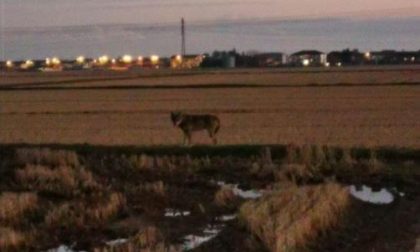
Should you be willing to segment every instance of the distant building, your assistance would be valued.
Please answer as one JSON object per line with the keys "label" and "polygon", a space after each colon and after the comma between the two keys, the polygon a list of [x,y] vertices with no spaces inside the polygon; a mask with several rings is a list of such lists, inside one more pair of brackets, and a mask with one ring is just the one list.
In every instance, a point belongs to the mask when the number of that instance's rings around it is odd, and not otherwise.
{"label": "distant building", "polygon": [[338,66],[355,65],[359,65],[363,64],[364,60],[364,54],[360,52],[357,50],[352,50],[346,49],[342,51],[333,51],[327,54],[327,62],[332,66]]}
{"label": "distant building", "polygon": [[287,55],[286,55],[282,53],[274,52],[270,52],[272,53],[262,53],[253,55],[252,57],[255,57],[258,65],[258,67],[279,67],[285,65],[287,62]]}
{"label": "distant building", "polygon": [[420,63],[420,51],[400,51],[400,52],[393,50],[382,50],[384,51],[379,51],[371,52],[370,55],[370,63],[375,64],[381,65],[400,64],[416,64]]}
{"label": "distant building", "polygon": [[379,51],[371,52],[370,55],[370,61],[375,64],[396,64],[398,63],[398,59],[397,52],[393,50],[382,50],[384,51]]}
{"label": "distant building", "polygon": [[289,64],[292,66],[324,66],[327,62],[327,55],[324,53],[319,51],[313,50],[304,50],[292,54],[289,58]]}
{"label": "distant building", "polygon": [[36,71],[40,68],[44,66],[44,61],[42,60],[28,60],[24,61],[16,61],[15,64],[17,70],[22,71]]}
{"label": "distant building", "polygon": [[167,64],[166,60],[156,55],[153,55],[149,57],[144,57],[141,62],[141,67],[144,68],[158,69],[163,67]]}
{"label": "distant building", "polygon": [[235,68],[236,66],[236,62],[235,55],[227,54],[229,55],[224,55],[222,58],[223,63],[223,67],[228,68]]}
{"label": "distant building", "polygon": [[420,64],[420,50],[418,51],[404,51],[398,52],[398,60],[399,64]]}
{"label": "distant building", "polygon": [[191,69],[200,67],[205,57],[204,55],[187,55],[183,56],[179,55],[175,55],[170,58],[170,67],[174,69]]}
{"label": "distant building", "polygon": [[238,56],[235,50],[227,52],[228,51],[214,51],[212,55],[204,55],[204,57],[201,65],[202,67],[219,68],[235,68],[237,64],[237,58]]}

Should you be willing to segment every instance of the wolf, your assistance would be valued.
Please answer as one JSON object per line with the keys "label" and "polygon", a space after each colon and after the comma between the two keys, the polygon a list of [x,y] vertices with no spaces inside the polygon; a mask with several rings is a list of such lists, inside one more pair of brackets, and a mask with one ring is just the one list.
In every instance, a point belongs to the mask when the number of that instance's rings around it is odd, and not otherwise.
{"label": "wolf", "polygon": [[190,145],[191,141],[192,133],[195,131],[207,130],[209,135],[212,140],[213,144],[217,144],[217,140],[216,135],[220,128],[220,121],[218,117],[214,115],[208,114],[203,114],[197,115],[182,113],[184,112],[175,111],[170,113],[171,120],[174,126],[179,128],[183,131],[184,137],[183,145]]}

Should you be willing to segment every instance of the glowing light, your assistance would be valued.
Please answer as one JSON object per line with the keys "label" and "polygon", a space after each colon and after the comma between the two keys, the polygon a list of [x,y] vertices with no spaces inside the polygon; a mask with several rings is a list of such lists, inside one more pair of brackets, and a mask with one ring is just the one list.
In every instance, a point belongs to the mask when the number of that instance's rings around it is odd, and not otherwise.
{"label": "glowing light", "polygon": [[304,59],[302,62],[303,66],[309,66],[310,62],[310,60],[308,59]]}
{"label": "glowing light", "polygon": [[412,57],[411,60],[413,63],[415,61],[415,57]]}
{"label": "glowing light", "polygon": [[364,56],[367,58],[370,58],[371,57],[371,53],[369,52],[365,52]]}
{"label": "glowing light", "polygon": [[85,57],[83,56],[79,56],[76,58],[76,62],[79,64],[83,64],[85,61]]}
{"label": "glowing light", "polygon": [[105,55],[104,55],[100,57],[99,57],[98,61],[100,65],[104,65],[109,63],[110,59],[109,56]]}
{"label": "glowing light", "polygon": [[127,64],[131,64],[133,60],[133,57],[130,55],[124,55],[121,60],[122,60],[123,63]]}
{"label": "glowing light", "polygon": [[176,55],[176,60],[180,62],[182,61],[182,56],[180,55]]}
{"label": "glowing light", "polygon": [[151,55],[150,59],[152,64],[158,64],[159,62],[159,56],[155,55]]}
{"label": "glowing light", "polygon": [[26,65],[33,66],[34,64],[35,63],[31,60],[26,60],[25,63]]}
{"label": "glowing light", "polygon": [[142,62],[143,61],[143,57],[142,56],[138,56],[137,60],[138,62]]}
{"label": "glowing light", "polygon": [[11,60],[7,60],[6,62],[6,66],[7,68],[11,68],[15,65],[14,64]]}
{"label": "glowing light", "polygon": [[326,62],[325,65],[325,67],[330,67],[330,63],[328,62]]}
{"label": "glowing light", "polygon": [[116,59],[112,59],[111,62],[112,64],[116,64]]}
{"label": "glowing light", "polygon": [[342,65],[341,61],[340,63],[339,61],[337,64],[338,67],[341,67]]}
{"label": "glowing light", "polygon": [[45,60],[45,64],[48,66],[51,65],[51,59],[50,58],[46,58]]}
{"label": "glowing light", "polygon": [[60,65],[61,64],[61,60],[57,57],[53,57],[51,60],[52,65]]}
{"label": "glowing light", "polygon": [[35,64],[34,63],[32,60],[26,60],[21,66],[21,68],[26,69],[32,68]]}

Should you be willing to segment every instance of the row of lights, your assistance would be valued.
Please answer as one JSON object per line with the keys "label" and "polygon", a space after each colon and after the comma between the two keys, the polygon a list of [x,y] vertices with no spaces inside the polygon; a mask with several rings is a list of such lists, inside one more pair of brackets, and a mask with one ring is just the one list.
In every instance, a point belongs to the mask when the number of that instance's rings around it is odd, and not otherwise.
{"label": "row of lights", "polygon": [[[117,60],[113,58],[112,59],[107,55],[103,55],[98,58],[93,60],[94,65],[95,64],[102,65],[106,65],[110,63],[115,64],[117,63]],[[45,65],[49,67],[57,66],[61,65],[61,61],[58,57],[54,57],[52,58],[46,58],[45,61]],[[133,56],[126,54],[120,58],[120,61],[125,64],[130,64],[134,62],[134,60]],[[35,65],[34,61],[30,60],[26,60],[21,66],[23,69],[27,69],[32,67]],[[151,63],[155,65],[159,63],[160,57],[157,55],[151,55],[150,58]],[[83,56],[78,56],[76,59],[77,64],[81,65],[86,63],[86,58]],[[7,68],[13,68],[14,66],[14,62],[10,60],[7,60],[5,64]],[[144,58],[141,56],[137,57],[137,62],[142,63]]]}
{"label": "row of lights", "polygon": [[[94,64],[105,65],[106,65],[110,63],[115,64],[117,63],[117,60],[114,58],[111,59],[108,55],[104,55],[93,61]],[[126,54],[128,55],[123,55],[120,59],[121,62],[125,64],[132,64],[135,60],[133,56]],[[151,55],[150,58],[150,60],[152,64],[157,64],[159,63],[160,57],[157,55]],[[143,62],[144,57],[140,56],[137,58],[137,62],[139,63]],[[83,57],[83,61],[82,58],[76,62],[80,63],[84,62],[84,58]]]}
{"label": "row of lights", "polygon": [[[302,65],[305,66],[309,66],[311,62],[312,61],[308,59],[304,59],[303,61],[302,59]],[[365,58],[370,60],[372,56],[370,52],[365,52],[364,55]],[[341,67],[343,63],[339,62],[338,61],[337,66]],[[326,67],[329,67],[331,63],[327,62],[325,64]],[[411,57],[411,61],[413,62],[415,61],[415,57]],[[405,61],[408,61],[408,58],[404,58]]]}
{"label": "row of lights", "polygon": [[[109,56],[105,55],[104,55],[93,61],[94,64],[105,65],[106,65],[110,63],[115,64],[117,63],[117,61],[114,57],[112,60]],[[132,64],[135,60],[133,56],[129,55],[125,55],[120,58],[120,61],[125,64]],[[157,64],[159,63],[160,57],[157,55],[151,55],[150,58],[151,63],[156,65]],[[143,62],[144,58],[141,56],[140,55],[137,59],[138,64],[139,63]]]}

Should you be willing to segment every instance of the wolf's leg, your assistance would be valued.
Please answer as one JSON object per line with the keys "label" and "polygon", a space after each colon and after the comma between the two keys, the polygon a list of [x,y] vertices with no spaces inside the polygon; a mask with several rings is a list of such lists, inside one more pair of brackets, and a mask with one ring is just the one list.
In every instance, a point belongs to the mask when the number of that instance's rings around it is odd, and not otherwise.
{"label": "wolf's leg", "polygon": [[209,135],[212,140],[213,144],[217,144],[217,142],[216,133],[212,130],[214,129],[208,129],[208,131]]}
{"label": "wolf's leg", "polygon": [[191,133],[188,133],[187,137],[188,141],[188,142],[187,146],[191,146],[192,140],[191,142],[192,137]]}
{"label": "wolf's leg", "polygon": [[217,145],[218,141],[216,136],[214,135],[212,139],[213,140],[213,144],[216,145]]}
{"label": "wolf's leg", "polygon": [[188,131],[184,131],[184,146],[188,146],[191,145],[191,133]]}
{"label": "wolf's leg", "polygon": [[184,132],[183,145],[186,146],[188,142],[188,140],[187,133],[186,135]]}

